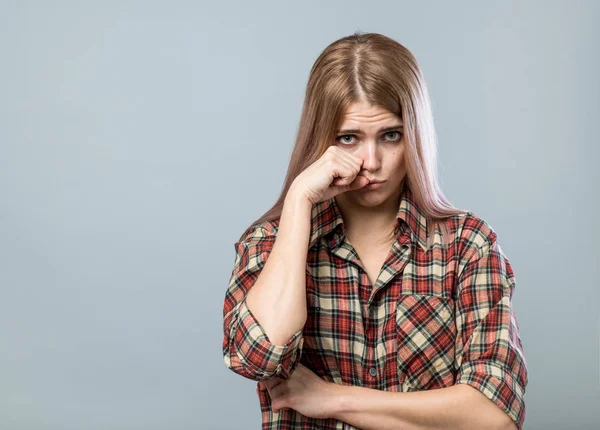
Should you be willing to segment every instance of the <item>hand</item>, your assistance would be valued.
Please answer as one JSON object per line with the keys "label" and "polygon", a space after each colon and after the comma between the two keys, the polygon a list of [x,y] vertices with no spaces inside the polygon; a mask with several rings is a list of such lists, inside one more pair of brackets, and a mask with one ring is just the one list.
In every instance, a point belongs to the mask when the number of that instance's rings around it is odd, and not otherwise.
{"label": "hand", "polygon": [[361,188],[369,184],[369,180],[364,176],[359,174],[363,163],[362,159],[343,150],[335,146],[330,146],[321,157],[302,172],[296,177],[292,185],[313,204],[326,200],[339,194],[347,191]]}
{"label": "hand", "polygon": [[271,406],[274,412],[278,412],[283,408],[291,408],[308,417],[321,419],[330,418],[333,411],[333,403],[336,398],[335,391],[338,386],[334,383],[326,381],[322,379],[305,366],[299,363],[297,367],[289,379],[285,380],[277,377],[258,382],[259,389],[267,389],[271,400]]}

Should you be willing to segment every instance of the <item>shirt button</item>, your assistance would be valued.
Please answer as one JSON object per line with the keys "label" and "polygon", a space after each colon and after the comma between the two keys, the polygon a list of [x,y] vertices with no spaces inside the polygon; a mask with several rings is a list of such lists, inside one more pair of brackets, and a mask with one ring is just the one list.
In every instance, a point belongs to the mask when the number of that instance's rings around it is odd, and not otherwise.
{"label": "shirt button", "polygon": [[377,375],[377,371],[375,367],[371,367],[369,370],[369,374],[373,377],[375,377]]}

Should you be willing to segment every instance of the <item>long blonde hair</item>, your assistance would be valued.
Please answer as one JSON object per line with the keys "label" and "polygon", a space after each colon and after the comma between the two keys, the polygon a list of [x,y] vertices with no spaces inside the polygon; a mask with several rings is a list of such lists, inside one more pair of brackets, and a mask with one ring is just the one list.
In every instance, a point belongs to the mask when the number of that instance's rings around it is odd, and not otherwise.
{"label": "long blonde hair", "polygon": [[303,108],[295,142],[281,194],[274,206],[258,219],[243,233],[242,238],[257,224],[280,218],[287,192],[296,177],[319,158],[334,141],[337,126],[348,106],[355,102],[363,101],[383,107],[399,116],[402,120],[404,128],[406,175],[403,185],[410,187],[417,204],[427,218],[429,245],[436,225],[440,224],[444,230],[442,236],[449,234],[443,220],[453,215],[466,213],[467,211],[453,207],[442,192],[437,179],[437,141],[428,89],[416,59],[408,49],[389,37],[376,33],[364,33],[359,31],[335,41],[326,47],[313,64],[307,84]]}

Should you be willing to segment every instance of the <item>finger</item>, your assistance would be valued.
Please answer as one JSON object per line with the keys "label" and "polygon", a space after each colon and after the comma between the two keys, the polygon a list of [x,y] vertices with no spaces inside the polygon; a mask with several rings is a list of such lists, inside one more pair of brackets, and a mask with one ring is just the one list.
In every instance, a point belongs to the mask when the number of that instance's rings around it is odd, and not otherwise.
{"label": "finger", "polygon": [[269,379],[261,381],[263,386],[269,390],[270,390],[279,385],[283,382],[282,381],[280,378],[273,378]]}
{"label": "finger", "polygon": [[269,389],[269,393],[271,400],[273,400],[286,394],[288,390],[287,386],[284,384],[279,384]]}
{"label": "finger", "polygon": [[347,187],[348,190],[352,190],[359,189],[369,184],[369,180],[365,177],[361,175],[358,175]]}
{"label": "finger", "polygon": [[337,183],[345,179],[349,176],[353,169],[350,162],[339,158],[333,161],[334,165],[334,173],[337,177],[333,180]]}
{"label": "finger", "polygon": [[355,167],[346,162],[340,162],[340,167],[336,170],[340,176],[334,179],[333,184],[337,186],[346,186],[350,184],[358,175],[358,173]]}
{"label": "finger", "polygon": [[336,154],[336,158],[340,159],[344,159],[348,160],[351,164],[357,164],[361,166],[363,162],[362,158],[345,149],[340,148],[332,144],[332,147],[328,148],[330,152]]}
{"label": "finger", "polygon": [[362,158],[349,152],[345,151],[341,151],[342,157],[343,158],[344,158],[354,166],[354,165],[358,165],[358,167],[362,167],[363,162]]}

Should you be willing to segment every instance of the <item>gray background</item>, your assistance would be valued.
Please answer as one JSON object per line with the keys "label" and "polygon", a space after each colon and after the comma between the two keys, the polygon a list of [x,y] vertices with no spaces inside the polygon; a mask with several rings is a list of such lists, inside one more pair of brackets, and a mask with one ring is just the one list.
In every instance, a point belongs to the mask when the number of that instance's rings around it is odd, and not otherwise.
{"label": "gray background", "polygon": [[597,124],[600,113],[600,1],[457,2],[343,1],[303,2],[131,2],[1,1],[0,10],[0,429],[221,429],[261,428],[256,384],[227,370],[221,356],[223,300],[234,260],[233,244],[244,229],[274,203],[281,187],[294,140],[309,70],[319,53],[331,42],[356,30],[382,32],[408,47],[418,57],[431,93],[438,135],[442,187],[456,206],[473,210],[493,226],[518,278],[514,301],[528,366],[526,429],[591,429],[600,426],[600,329],[598,257],[598,170],[591,169],[600,156]]}

